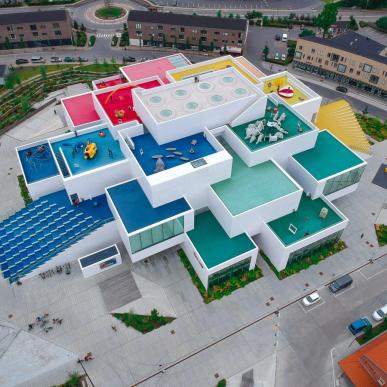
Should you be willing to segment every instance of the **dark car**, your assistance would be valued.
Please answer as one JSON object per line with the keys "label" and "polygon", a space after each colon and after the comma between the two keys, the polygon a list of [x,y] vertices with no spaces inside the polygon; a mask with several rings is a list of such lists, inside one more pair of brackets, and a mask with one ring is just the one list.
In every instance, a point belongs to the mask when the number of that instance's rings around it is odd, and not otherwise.
{"label": "dark car", "polygon": [[347,93],[348,89],[346,87],[342,86],[338,86],[337,85],[336,90],[343,93]]}
{"label": "dark car", "polygon": [[351,332],[351,333],[355,335],[359,333],[364,331],[366,327],[371,327],[371,325],[370,321],[366,318],[365,317],[355,321],[348,326],[348,328]]}
{"label": "dark car", "polygon": [[29,63],[29,60],[27,59],[16,59],[16,64],[24,64]]}
{"label": "dark car", "polygon": [[281,39],[281,35],[280,34],[276,34],[275,36],[275,40],[280,41]]}
{"label": "dark car", "polygon": [[88,58],[80,57],[78,57],[76,61],[81,63],[82,62],[88,62]]}
{"label": "dark car", "polygon": [[68,62],[68,63],[72,62],[76,62],[77,60],[77,58],[73,57],[66,56],[65,58],[64,56],[64,62]]}
{"label": "dark car", "polygon": [[128,57],[123,57],[123,61],[124,63],[129,62],[136,62],[136,58],[135,57],[127,56]]}
{"label": "dark car", "polygon": [[339,278],[332,282],[329,286],[330,291],[333,293],[335,293],[351,285],[353,281],[352,277],[351,276],[347,274]]}

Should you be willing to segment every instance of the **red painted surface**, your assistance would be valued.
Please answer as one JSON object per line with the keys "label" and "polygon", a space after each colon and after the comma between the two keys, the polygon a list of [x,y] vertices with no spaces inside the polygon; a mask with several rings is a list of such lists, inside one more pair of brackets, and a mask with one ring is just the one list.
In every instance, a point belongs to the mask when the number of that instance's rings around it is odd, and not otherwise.
{"label": "red painted surface", "polygon": [[165,74],[165,71],[175,69],[175,66],[171,64],[169,60],[165,58],[161,58],[154,60],[145,62],[123,67],[121,69],[127,76],[131,81],[134,81],[157,75],[165,84],[170,83],[166,77]]}
{"label": "red painted surface", "polygon": [[93,122],[100,120],[100,118],[94,107],[93,97],[91,93],[81,95],[77,96],[63,100],[63,104],[69,115],[74,125],[77,126]]}
{"label": "red painted surface", "polygon": [[[113,124],[114,125],[135,120],[142,122],[136,113],[133,108],[132,89],[139,87],[146,89],[150,89],[155,87],[160,86],[160,82],[155,80],[148,82],[142,83],[135,86],[127,86],[122,88],[118,88],[114,93],[110,92],[102,93],[96,96],[102,107],[105,111]],[[123,118],[118,117],[119,112],[123,112]]]}
{"label": "red painted surface", "polygon": [[101,89],[109,87],[123,84],[127,83],[127,80],[122,78],[118,78],[118,79],[111,80],[98,83],[96,85],[98,89]]}

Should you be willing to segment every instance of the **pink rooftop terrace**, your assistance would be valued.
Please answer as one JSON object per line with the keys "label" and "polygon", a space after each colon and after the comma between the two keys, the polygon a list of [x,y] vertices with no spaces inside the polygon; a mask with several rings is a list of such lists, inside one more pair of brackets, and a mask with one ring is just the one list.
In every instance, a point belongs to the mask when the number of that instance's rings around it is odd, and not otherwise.
{"label": "pink rooftop terrace", "polygon": [[165,74],[166,70],[172,70],[176,68],[171,62],[168,58],[161,58],[152,60],[132,65],[126,66],[121,68],[122,72],[132,81],[135,81],[149,77],[157,75],[165,84],[170,83]]}
{"label": "pink rooftop terrace", "polygon": [[98,121],[100,120],[100,117],[96,111],[94,105],[92,93],[89,93],[72,97],[63,100],[63,104],[69,115],[74,125],[74,126],[78,126]]}

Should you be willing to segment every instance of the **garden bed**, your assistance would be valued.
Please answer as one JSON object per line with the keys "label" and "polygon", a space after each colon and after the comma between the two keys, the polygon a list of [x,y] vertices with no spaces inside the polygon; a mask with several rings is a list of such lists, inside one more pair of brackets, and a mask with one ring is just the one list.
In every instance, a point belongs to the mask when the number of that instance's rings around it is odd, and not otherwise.
{"label": "garden bed", "polygon": [[316,265],[327,258],[343,250],[347,247],[343,240],[337,242],[319,249],[314,252],[309,256],[301,260],[293,262],[287,265],[285,269],[279,272],[277,270],[261,249],[260,254],[264,260],[275,274],[277,278],[281,280],[308,268],[313,265]]}
{"label": "garden bed", "polygon": [[17,177],[19,185],[20,191],[20,193],[24,201],[25,205],[32,203],[32,198],[31,198],[24,178],[23,175],[18,175]]}
{"label": "garden bed", "polygon": [[371,117],[366,114],[360,113],[356,113],[356,117],[360,125],[365,133],[370,136],[377,141],[383,141],[387,139],[387,122],[383,123],[379,118],[375,117]]}
{"label": "garden bed", "polygon": [[184,251],[180,249],[178,252],[178,254],[182,263],[189,273],[191,277],[193,284],[195,285],[203,299],[203,301],[207,304],[215,300],[218,300],[225,296],[229,295],[234,291],[238,289],[242,288],[251,282],[257,280],[263,276],[262,271],[259,267],[255,267],[254,269],[242,274],[242,275],[233,277],[229,280],[220,285],[211,286],[206,290],[196,273],[191,264]]}
{"label": "garden bed", "polygon": [[387,226],[382,224],[375,224],[375,229],[378,242],[380,247],[387,245]]}
{"label": "garden bed", "polygon": [[145,315],[135,314],[131,312],[125,313],[113,313],[112,315],[116,318],[123,322],[126,326],[131,327],[144,334],[153,331],[153,330],[170,323],[175,319],[174,317],[160,316],[157,310],[153,309],[150,315]]}
{"label": "garden bed", "polygon": [[104,7],[96,10],[95,15],[98,18],[105,20],[112,20],[117,19],[122,17],[126,14],[126,10],[120,7]]}
{"label": "garden bed", "polygon": [[387,330],[387,318],[385,318],[382,322],[366,330],[365,333],[357,337],[356,340],[360,345],[362,345],[366,343],[372,339],[376,337]]}

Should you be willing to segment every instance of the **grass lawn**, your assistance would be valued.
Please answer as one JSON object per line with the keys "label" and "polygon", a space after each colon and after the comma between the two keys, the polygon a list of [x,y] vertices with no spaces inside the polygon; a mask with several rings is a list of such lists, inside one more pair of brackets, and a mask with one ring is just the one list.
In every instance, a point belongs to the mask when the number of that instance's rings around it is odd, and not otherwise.
{"label": "grass lawn", "polygon": [[385,122],[383,123],[379,118],[373,117],[360,113],[356,113],[356,116],[360,125],[365,133],[367,134],[377,141],[383,141],[387,139],[387,123]]}
{"label": "grass lawn", "polygon": [[153,309],[150,315],[145,315],[135,314],[131,312],[125,313],[113,313],[112,315],[116,318],[123,322],[126,326],[131,327],[144,334],[147,333],[164,325],[171,323],[176,318],[172,317],[160,316],[157,310]]}
{"label": "grass lawn", "polygon": [[197,288],[202,297],[204,302],[207,304],[215,300],[221,299],[221,298],[230,294],[234,291],[245,286],[251,282],[257,280],[263,276],[261,269],[257,267],[239,276],[235,276],[220,285],[211,286],[206,290],[196,273],[191,264],[189,260],[183,250],[179,250],[178,254],[182,263],[189,273],[191,277],[193,283]]}
{"label": "grass lawn", "polygon": [[276,269],[269,259],[261,249],[260,254],[265,261],[274,273],[276,274],[277,278],[281,280],[308,268],[312,265],[317,264],[321,261],[337,253],[346,248],[345,242],[341,240],[336,243],[332,244],[316,250],[310,254],[311,255],[299,261],[295,261],[287,265],[285,269],[279,272]]}
{"label": "grass lawn", "polygon": [[118,7],[104,7],[96,10],[96,16],[102,19],[116,19],[124,15],[126,11],[122,8]]}
{"label": "grass lawn", "polygon": [[365,333],[360,336],[359,335],[356,339],[357,341],[360,345],[364,344],[387,330],[387,318],[385,318],[382,322],[365,331]]}
{"label": "grass lawn", "polygon": [[379,245],[381,247],[387,244],[387,226],[382,224],[376,224],[375,227],[375,229]]}

